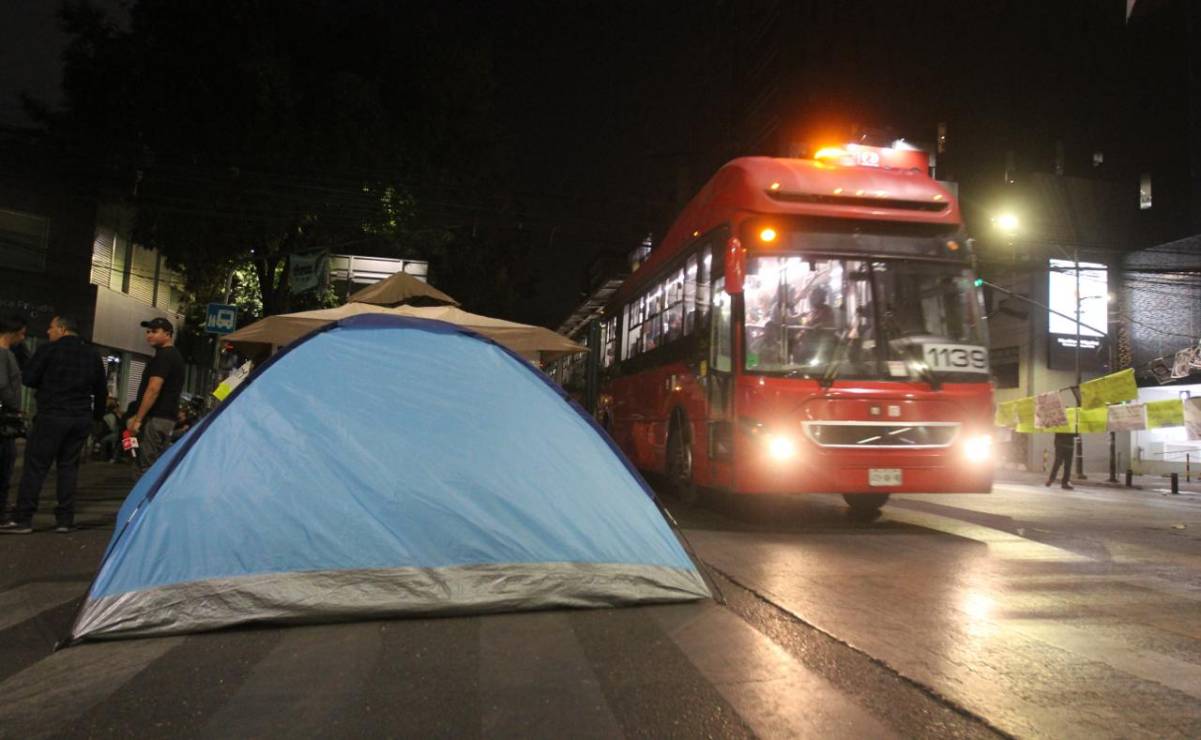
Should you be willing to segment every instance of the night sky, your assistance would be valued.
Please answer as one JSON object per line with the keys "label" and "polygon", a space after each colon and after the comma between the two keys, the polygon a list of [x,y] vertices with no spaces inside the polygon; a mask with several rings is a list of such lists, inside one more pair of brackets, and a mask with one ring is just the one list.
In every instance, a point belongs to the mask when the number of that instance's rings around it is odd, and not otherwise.
{"label": "night sky", "polygon": [[[582,297],[585,267],[600,252],[626,253],[648,232],[659,238],[683,203],[724,160],[742,153],[730,127],[744,103],[726,68],[737,63],[741,40],[728,26],[732,18],[754,17],[754,3],[667,0],[653,3],[532,2],[480,3],[496,69],[499,132],[516,163],[512,188],[528,221],[539,278],[527,309],[517,318],[556,326]],[[815,51],[799,55],[806,86],[785,124],[799,143],[850,132],[849,123],[889,129],[912,140],[930,141],[938,121],[949,121],[952,148],[945,160],[954,177],[1000,181],[1004,152],[1012,148],[1025,168],[1048,170],[1058,141],[1063,140],[1073,163],[1085,163],[1093,150],[1108,147],[1106,167],[1121,168],[1121,155],[1112,143],[1122,136],[1124,0],[1065,0],[1053,2],[850,2],[800,4],[810,26],[796,29],[797,45],[810,44]],[[64,36],[55,26],[52,1],[7,0],[0,29],[0,124],[26,124],[13,97],[22,89],[55,104]],[[108,0],[104,5],[121,13],[122,0]]]}

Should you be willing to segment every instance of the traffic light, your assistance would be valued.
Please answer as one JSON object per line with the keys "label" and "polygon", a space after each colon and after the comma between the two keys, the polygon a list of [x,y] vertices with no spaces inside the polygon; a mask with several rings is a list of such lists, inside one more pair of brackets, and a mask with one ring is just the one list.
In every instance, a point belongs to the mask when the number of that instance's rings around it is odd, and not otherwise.
{"label": "traffic light", "polygon": [[974,281],[975,288],[976,287],[980,287],[984,284],[984,280],[981,278],[977,277]]}

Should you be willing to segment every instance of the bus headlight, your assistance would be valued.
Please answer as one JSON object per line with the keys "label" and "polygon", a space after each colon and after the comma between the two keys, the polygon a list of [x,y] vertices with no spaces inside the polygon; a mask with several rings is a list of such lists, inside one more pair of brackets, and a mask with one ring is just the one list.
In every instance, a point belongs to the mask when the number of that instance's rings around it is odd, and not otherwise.
{"label": "bus headlight", "polygon": [[799,450],[796,439],[787,433],[773,431],[769,425],[743,416],[740,420],[740,425],[745,433],[756,441],[773,461],[782,462],[789,460],[797,456]]}
{"label": "bus headlight", "polygon": [[767,441],[767,446],[769,454],[772,458],[778,461],[784,461],[793,458],[796,454],[797,450],[795,441],[789,436],[778,434],[773,434],[768,436]]}
{"label": "bus headlight", "polygon": [[991,435],[976,435],[966,439],[964,446],[964,451],[965,455],[970,462],[977,463],[985,462],[991,459],[992,451],[992,439]]}

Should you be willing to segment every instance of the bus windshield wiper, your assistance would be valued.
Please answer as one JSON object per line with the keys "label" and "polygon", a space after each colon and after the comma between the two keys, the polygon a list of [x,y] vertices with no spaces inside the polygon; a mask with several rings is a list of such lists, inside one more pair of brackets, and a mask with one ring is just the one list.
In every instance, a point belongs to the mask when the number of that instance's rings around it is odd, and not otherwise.
{"label": "bus windshield wiper", "polygon": [[849,343],[849,336],[843,336],[838,339],[832,352],[832,358],[825,373],[823,375],[820,381],[820,386],[829,388],[832,385],[838,374],[846,355],[845,349]]}

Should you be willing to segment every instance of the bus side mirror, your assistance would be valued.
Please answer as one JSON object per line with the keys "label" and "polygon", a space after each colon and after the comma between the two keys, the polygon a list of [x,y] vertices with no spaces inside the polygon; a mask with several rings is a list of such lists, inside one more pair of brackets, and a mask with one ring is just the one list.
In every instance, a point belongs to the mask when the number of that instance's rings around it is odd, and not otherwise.
{"label": "bus side mirror", "polygon": [[746,265],[746,255],[738,237],[732,237],[727,244],[724,266],[725,292],[731,295],[741,294],[743,289]]}

